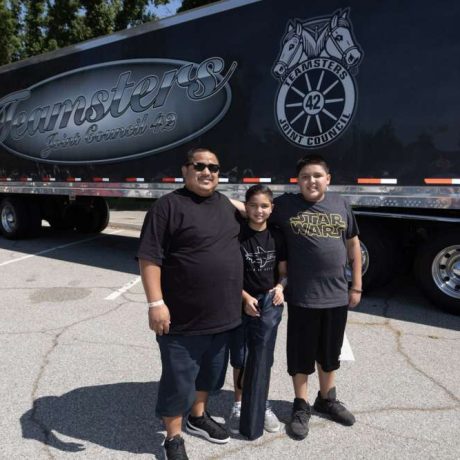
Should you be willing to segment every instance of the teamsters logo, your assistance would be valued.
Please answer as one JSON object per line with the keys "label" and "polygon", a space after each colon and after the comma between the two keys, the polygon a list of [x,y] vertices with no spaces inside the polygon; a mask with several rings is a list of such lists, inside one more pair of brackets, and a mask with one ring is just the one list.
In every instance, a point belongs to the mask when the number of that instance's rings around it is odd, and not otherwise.
{"label": "teamsters logo", "polygon": [[182,144],[209,130],[222,119],[231,104],[231,92],[229,82],[238,64],[234,61],[227,69],[223,58],[211,57],[198,63],[167,59],[139,59],[115,61],[75,69],[39,82],[28,88],[0,97],[0,146],[17,155],[40,162],[77,164],[100,163],[125,160],[155,154]]}
{"label": "teamsters logo", "polygon": [[354,78],[363,54],[354,37],[351,23],[349,19],[349,9],[335,11],[333,15],[304,21],[297,19],[289,21],[286,33],[281,42],[281,51],[273,69],[273,75],[282,82],[277,95],[275,108],[276,118],[281,131],[289,141],[304,148],[318,148],[336,140],[346,129],[352,120],[357,98]]}

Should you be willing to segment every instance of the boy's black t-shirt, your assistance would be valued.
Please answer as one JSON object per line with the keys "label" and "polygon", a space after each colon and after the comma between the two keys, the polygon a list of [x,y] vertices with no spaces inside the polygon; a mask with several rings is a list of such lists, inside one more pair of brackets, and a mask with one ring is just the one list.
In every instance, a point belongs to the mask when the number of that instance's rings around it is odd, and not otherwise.
{"label": "boy's black t-shirt", "polygon": [[147,213],[141,233],[141,240],[137,257],[151,261],[161,267],[161,284],[164,300],[170,311],[171,317],[170,334],[194,335],[213,334],[232,329],[241,323],[241,295],[243,284],[243,267],[238,238],[240,228],[235,209],[227,198],[218,192],[214,192],[210,197],[201,197],[183,188],[168,194],[157,200]]}
{"label": "boy's black t-shirt", "polygon": [[279,226],[285,238],[287,249],[288,273],[287,302],[297,306],[311,308],[326,308],[343,306],[348,304],[348,283],[346,277],[346,267],[347,259],[346,240],[358,235],[359,231],[355,218],[349,205],[343,197],[337,193],[327,192],[321,202],[307,202],[301,194],[286,193],[275,199],[275,207],[270,219],[271,223]]}
{"label": "boy's black t-shirt", "polygon": [[239,238],[241,251],[244,263],[244,290],[253,296],[264,293],[275,286],[278,280],[278,272],[277,268],[279,261],[286,261],[286,254],[284,240],[280,231],[274,228],[269,226],[264,231],[254,231],[246,222],[241,225],[241,230]]}

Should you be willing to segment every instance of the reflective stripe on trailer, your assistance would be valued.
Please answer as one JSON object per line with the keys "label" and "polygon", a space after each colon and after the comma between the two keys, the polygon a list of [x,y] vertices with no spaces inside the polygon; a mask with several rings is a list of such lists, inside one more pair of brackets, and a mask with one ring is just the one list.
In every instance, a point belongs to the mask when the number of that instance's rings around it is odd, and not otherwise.
{"label": "reflective stripe on trailer", "polygon": [[425,178],[424,180],[425,184],[434,185],[460,185],[460,178]]}
{"label": "reflective stripe on trailer", "polygon": [[125,178],[126,182],[144,182],[144,178],[140,178],[128,177],[130,178]]}
{"label": "reflective stripe on trailer", "polygon": [[54,182],[57,180],[53,177],[45,176],[43,178],[42,176],[42,181],[45,182]]}
{"label": "reflective stripe on trailer", "polygon": [[379,185],[396,185],[397,183],[397,179],[393,178],[358,178],[357,181],[358,184]]}
{"label": "reflective stripe on trailer", "polygon": [[68,182],[81,182],[81,178],[79,177],[69,177],[65,180]]}
{"label": "reflective stripe on trailer", "polygon": [[0,177],[0,181],[5,182],[10,182],[13,180],[9,177]]}
{"label": "reflective stripe on trailer", "polygon": [[109,182],[109,178],[103,177],[93,177],[93,182]]}
{"label": "reflective stripe on trailer", "polygon": [[243,183],[271,183],[271,178],[257,178],[250,177],[246,178],[243,178]]}
{"label": "reflective stripe on trailer", "polygon": [[161,181],[165,183],[181,183],[185,180],[183,178],[167,177],[164,178],[163,177]]}

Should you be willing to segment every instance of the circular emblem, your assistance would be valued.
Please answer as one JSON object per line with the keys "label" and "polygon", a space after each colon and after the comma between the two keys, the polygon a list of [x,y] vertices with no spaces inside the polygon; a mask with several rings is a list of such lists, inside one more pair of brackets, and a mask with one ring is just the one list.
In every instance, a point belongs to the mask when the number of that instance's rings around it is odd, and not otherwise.
{"label": "circular emblem", "polygon": [[278,91],[276,106],[276,117],[282,132],[289,141],[305,148],[317,148],[325,145],[333,141],[342,134],[352,120],[356,99],[356,93],[354,81],[347,69],[336,61],[328,58],[316,58],[297,65],[284,80]]}

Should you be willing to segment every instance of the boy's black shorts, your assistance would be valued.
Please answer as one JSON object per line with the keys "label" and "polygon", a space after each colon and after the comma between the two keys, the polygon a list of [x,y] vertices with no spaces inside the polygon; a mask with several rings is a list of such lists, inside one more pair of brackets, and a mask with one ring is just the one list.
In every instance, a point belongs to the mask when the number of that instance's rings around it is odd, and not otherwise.
{"label": "boy's black shorts", "polygon": [[340,367],[339,359],[347,320],[348,306],[320,309],[305,308],[288,304],[287,347],[287,357],[288,373],[292,376],[298,373],[310,375],[315,372],[315,361],[319,363],[325,372],[332,372]]}

